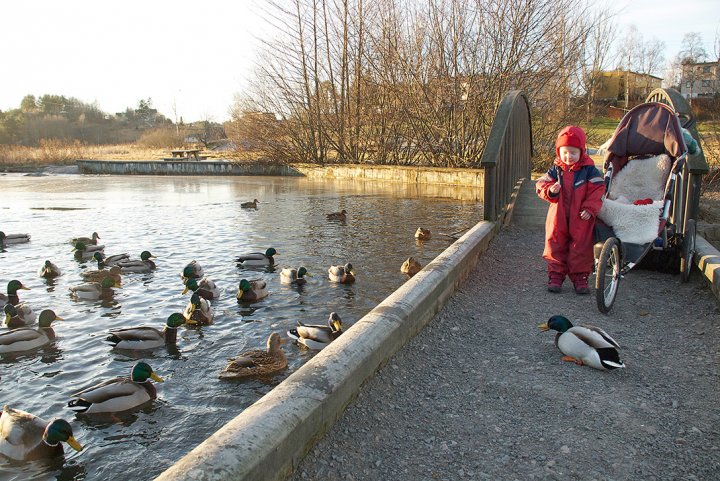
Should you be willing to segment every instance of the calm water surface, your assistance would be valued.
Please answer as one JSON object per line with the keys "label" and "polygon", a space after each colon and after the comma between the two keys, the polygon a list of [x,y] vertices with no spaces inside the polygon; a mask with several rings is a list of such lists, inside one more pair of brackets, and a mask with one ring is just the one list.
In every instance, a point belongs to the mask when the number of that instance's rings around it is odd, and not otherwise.
{"label": "calm water surface", "polygon": [[[1,479],[147,480],[154,478],[312,357],[313,353],[290,343],[284,346],[290,367],[271,381],[224,382],[216,378],[228,359],[246,349],[263,348],[270,331],[285,332],[299,321],[323,324],[331,311],[338,311],[347,329],[407,279],[399,270],[403,260],[412,255],[425,265],[452,242],[436,233],[461,231],[481,220],[482,210],[475,191],[446,187],[424,188],[337,181],[313,181],[306,178],[98,176],[65,175],[37,177],[9,174],[0,176],[0,231],[32,234],[32,243],[0,249],[0,286],[4,293],[8,281],[17,278],[32,289],[19,294],[37,313],[49,307],[66,320],[53,323],[58,339],[46,349],[0,358],[0,402],[46,418],[63,417],[72,423],[76,438],[86,448],[78,454],[67,447],[65,463],[16,463],[0,458]],[[188,303],[179,276],[184,265],[195,258],[224,291],[220,300],[212,302],[216,315],[213,326],[179,329],[177,349],[161,348],[140,353],[114,351],[104,342],[108,329],[146,324],[161,329],[169,314],[182,311]],[[127,374],[137,359],[145,359],[166,382],[157,385],[159,398],[152,404],[129,414],[101,418],[75,415],[66,405],[71,393],[111,377]],[[95,262],[76,262],[68,240],[76,236],[87,236],[97,230],[108,255],[126,252],[137,258],[143,249],[154,253],[158,269],[150,274],[127,274],[111,300],[78,302],[70,297],[68,287],[82,283],[81,271],[96,268]],[[241,278],[263,277],[269,284],[270,296],[254,304],[238,304],[234,296]],[[262,251],[273,246],[278,252],[276,269],[244,270],[236,267],[235,256],[245,252]],[[350,286],[331,284],[327,278],[327,267],[351,261],[357,273],[357,282]],[[279,284],[279,269],[304,265],[313,276],[302,289]],[[64,270],[56,281],[44,281],[36,273],[47,258]],[[433,230],[433,239],[418,246],[412,236],[419,225]],[[324,214],[342,209],[349,211],[347,223],[328,222]],[[259,199],[258,210],[240,209],[240,202]]]}

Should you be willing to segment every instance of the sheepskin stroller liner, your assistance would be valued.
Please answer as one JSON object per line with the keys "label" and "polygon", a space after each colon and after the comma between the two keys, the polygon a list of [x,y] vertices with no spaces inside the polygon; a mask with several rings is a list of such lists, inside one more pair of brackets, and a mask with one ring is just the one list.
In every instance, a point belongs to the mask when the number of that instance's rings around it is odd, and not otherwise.
{"label": "sheepskin stroller liner", "polygon": [[[595,230],[596,242],[594,250],[597,277],[596,282],[598,306],[602,312],[608,312],[612,306],[619,279],[642,260],[650,250],[666,250],[677,247],[677,228],[672,222],[678,216],[682,222],[683,216],[673,214],[682,210],[683,198],[683,193],[678,191],[682,184],[675,181],[687,157],[687,149],[683,140],[680,122],[674,110],[665,104],[649,102],[637,106],[628,112],[620,122],[607,146],[604,160],[605,182],[605,202],[609,202],[607,197],[613,188],[613,182],[626,166],[634,162],[643,162],[655,156],[669,155],[670,167],[664,176],[658,198],[650,199],[660,205],[657,207],[658,227],[647,242],[635,242],[623,241],[613,227],[598,218]],[[599,271],[609,254],[603,258],[603,251],[608,251],[617,248],[618,261],[610,287],[611,293],[600,291],[606,289],[607,281],[599,278],[606,273]]]}

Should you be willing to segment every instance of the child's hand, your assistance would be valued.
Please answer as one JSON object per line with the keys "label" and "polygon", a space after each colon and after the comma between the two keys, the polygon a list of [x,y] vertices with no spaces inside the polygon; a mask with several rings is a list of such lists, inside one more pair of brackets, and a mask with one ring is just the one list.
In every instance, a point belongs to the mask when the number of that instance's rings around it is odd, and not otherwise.
{"label": "child's hand", "polygon": [[558,181],[549,188],[550,193],[556,194],[560,192],[561,188],[561,184]]}
{"label": "child's hand", "polygon": [[580,218],[583,220],[588,220],[591,218],[591,214],[586,210],[584,209],[580,211]]}

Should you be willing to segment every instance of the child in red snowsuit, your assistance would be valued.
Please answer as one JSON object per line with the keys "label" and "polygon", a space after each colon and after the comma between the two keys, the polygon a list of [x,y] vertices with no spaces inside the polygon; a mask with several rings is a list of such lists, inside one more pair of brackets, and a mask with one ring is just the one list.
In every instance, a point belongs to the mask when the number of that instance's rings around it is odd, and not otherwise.
{"label": "child in red snowsuit", "polygon": [[547,200],[550,204],[546,220],[546,237],[543,257],[548,263],[548,291],[559,292],[567,274],[570,278],[577,294],[589,294],[588,277],[592,271],[594,259],[593,251],[595,219],[601,207],[604,190],[604,178],[586,152],[586,135],[580,127],[568,126],[561,130],[556,141],[556,158],[552,167],[536,182],[536,192],[543,199]]}

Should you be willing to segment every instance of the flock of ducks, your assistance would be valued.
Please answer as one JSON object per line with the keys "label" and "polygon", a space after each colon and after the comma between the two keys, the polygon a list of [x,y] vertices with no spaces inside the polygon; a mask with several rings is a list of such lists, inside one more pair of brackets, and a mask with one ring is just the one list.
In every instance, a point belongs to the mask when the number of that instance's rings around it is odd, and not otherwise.
{"label": "flock of ducks", "polygon": [[[183,294],[193,292],[184,312],[171,313],[162,329],[146,326],[111,329],[105,341],[115,349],[137,351],[148,350],[177,343],[177,329],[184,325],[204,325],[212,323],[214,316],[210,302],[221,297],[221,291],[210,278],[206,277],[202,266],[193,260],[182,270]],[[73,436],[71,425],[62,419],[45,420],[26,412],[6,406],[0,415],[0,453],[14,460],[29,460],[53,456],[63,452],[62,442],[79,451],[83,448]],[[140,361],[133,365],[129,375],[110,379],[72,394],[67,406],[77,413],[88,414],[121,412],[136,408],[157,398],[157,392],[152,382],[163,382],[148,363]],[[123,274],[149,272],[157,268],[150,251],[142,251],[139,260],[132,260],[128,254],[106,255],[96,231],[90,237],[78,237],[71,240],[77,260],[97,260],[98,269],[82,272],[84,283],[69,288],[72,297],[94,300],[113,295],[112,289],[120,287]],[[7,285],[7,294],[0,293],[0,303],[3,307],[5,330],[0,332],[0,354],[24,352],[42,347],[56,340],[52,322],[63,319],[49,309],[43,310],[38,317],[27,303],[20,301],[19,291],[30,289],[20,281],[14,278]],[[222,380],[269,376],[287,368],[288,360],[280,345],[288,341],[275,332],[268,337],[266,349],[245,351],[229,361],[218,377]],[[342,320],[337,313],[331,312],[326,325],[307,325],[298,321],[297,327],[288,331],[288,338],[313,350],[321,350],[342,334]],[[254,302],[269,295],[266,281],[259,279],[241,279],[236,296],[238,302]],[[264,267],[274,265],[277,252],[273,247],[263,253],[255,252],[239,256],[236,260],[239,267]],[[285,268],[280,271],[280,283],[301,286],[311,274],[303,266],[296,268]],[[328,268],[330,281],[349,284],[356,280],[351,263]],[[52,279],[62,275],[61,269],[50,260],[46,260],[38,271],[40,277]],[[30,235],[10,235],[0,232],[1,246],[29,242]],[[256,209],[257,200],[242,206]],[[37,318],[38,328],[30,327]]]}

